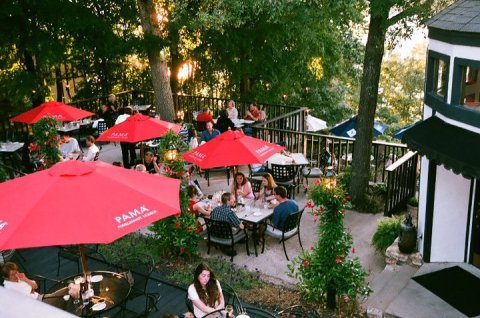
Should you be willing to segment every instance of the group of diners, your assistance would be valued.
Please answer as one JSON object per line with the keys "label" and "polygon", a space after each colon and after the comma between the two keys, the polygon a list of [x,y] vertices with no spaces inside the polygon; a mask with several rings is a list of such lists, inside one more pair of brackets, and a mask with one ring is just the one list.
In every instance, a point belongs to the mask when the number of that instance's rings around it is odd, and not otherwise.
{"label": "group of diners", "polygon": [[[245,225],[233,209],[243,202],[248,202],[253,205],[258,205],[273,208],[273,214],[266,221],[266,227],[261,225],[260,230],[263,231],[269,227],[272,232],[276,229],[282,230],[284,222],[290,214],[299,211],[298,204],[293,200],[287,198],[287,191],[285,187],[276,185],[274,180],[271,174],[265,173],[262,177],[261,186],[259,191],[255,193],[252,191],[252,187],[245,175],[241,172],[236,172],[230,192],[226,192],[221,195],[221,201],[218,206],[214,206],[216,202],[207,200],[203,194],[199,194],[199,187],[189,182],[187,189],[189,198],[188,207],[188,211],[197,217],[204,218],[210,218],[214,220],[225,221],[229,223],[239,231],[244,229]],[[197,226],[197,231],[200,232],[205,230],[198,221]],[[258,238],[262,237],[262,233],[257,233]],[[228,253],[230,249],[223,252]]]}
{"label": "group of diners", "polygon": [[89,134],[85,139],[86,150],[85,152],[81,149],[78,141],[73,137],[71,137],[69,132],[60,132],[60,137],[58,141],[58,148],[60,157],[62,161],[65,161],[74,159],[78,159],[82,161],[94,161],[96,156],[100,150],[95,143],[95,138]]}

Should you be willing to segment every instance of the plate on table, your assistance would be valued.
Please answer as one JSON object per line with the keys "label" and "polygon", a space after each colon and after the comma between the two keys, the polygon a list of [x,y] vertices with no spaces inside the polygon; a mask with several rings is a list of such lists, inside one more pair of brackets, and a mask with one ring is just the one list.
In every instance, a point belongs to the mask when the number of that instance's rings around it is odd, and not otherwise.
{"label": "plate on table", "polygon": [[106,303],[104,302],[101,302],[97,303],[90,308],[94,311],[98,311],[102,310],[106,308]]}
{"label": "plate on table", "polygon": [[103,280],[103,276],[101,275],[95,275],[91,277],[91,283],[92,281],[94,283],[99,282]]}
{"label": "plate on table", "polygon": [[253,216],[261,216],[264,215],[260,212],[255,212],[254,211]]}
{"label": "plate on table", "polygon": [[237,315],[236,318],[249,318],[251,317],[245,314],[239,314],[241,315]]}

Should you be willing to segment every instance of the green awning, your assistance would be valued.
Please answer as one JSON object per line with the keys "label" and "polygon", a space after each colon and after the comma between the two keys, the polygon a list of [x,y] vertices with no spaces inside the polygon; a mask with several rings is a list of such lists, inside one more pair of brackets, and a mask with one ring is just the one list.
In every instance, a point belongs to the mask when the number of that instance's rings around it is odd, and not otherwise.
{"label": "green awning", "polygon": [[480,134],[449,124],[435,116],[429,118],[405,131],[402,138],[402,142],[406,143],[409,149],[414,150],[432,160],[457,174],[461,174],[467,179],[476,178],[480,179]]}

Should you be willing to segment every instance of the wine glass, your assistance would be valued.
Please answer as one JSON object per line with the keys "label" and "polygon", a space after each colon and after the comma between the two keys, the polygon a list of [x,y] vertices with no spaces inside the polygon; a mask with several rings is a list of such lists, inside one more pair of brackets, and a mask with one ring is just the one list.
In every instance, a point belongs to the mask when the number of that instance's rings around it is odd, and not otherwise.
{"label": "wine glass", "polygon": [[228,315],[226,316],[229,317],[233,315],[233,306],[231,305],[226,305],[225,307],[225,311],[227,312]]}

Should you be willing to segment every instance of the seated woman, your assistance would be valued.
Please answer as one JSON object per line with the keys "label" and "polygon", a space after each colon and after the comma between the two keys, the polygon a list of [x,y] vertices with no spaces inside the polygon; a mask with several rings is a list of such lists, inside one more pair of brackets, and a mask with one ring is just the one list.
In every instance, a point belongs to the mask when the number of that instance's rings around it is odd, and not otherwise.
{"label": "seated woman", "polygon": [[274,189],[277,186],[271,174],[269,173],[265,173],[262,177],[262,181],[260,191],[255,194],[256,200],[265,202],[273,200],[275,197],[274,193]]}
{"label": "seated woman", "polygon": [[41,300],[42,296],[35,291],[38,287],[37,283],[33,280],[27,278],[24,273],[19,272],[16,264],[12,262],[6,262],[2,268],[2,273],[4,280],[3,284],[5,288],[14,290],[24,295],[30,296],[30,297]]}
{"label": "seated woman", "polygon": [[188,206],[188,211],[196,216],[210,216],[211,212],[211,210],[210,205],[203,206],[199,201],[197,196],[198,192],[196,187],[188,184],[187,188],[187,192],[189,197]]}
{"label": "seated woman", "polygon": [[235,197],[237,200],[240,196],[244,199],[255,199],[250,182],[247,179],[245,175],[241,172],[237,172],[234,178],[234,182],[232,183],[231,192]]}
{"label": "seated woman", "polygon": [[[194,275],[193,283],[188,288],[188,298],[192,301],[195,317],[202,317],[207,314],[215,311],[224,308],[225,304],[221,287],[213,272],[208,265],[202,263],[197,266]],[[223,315],[219,312],[218,317]]]}

